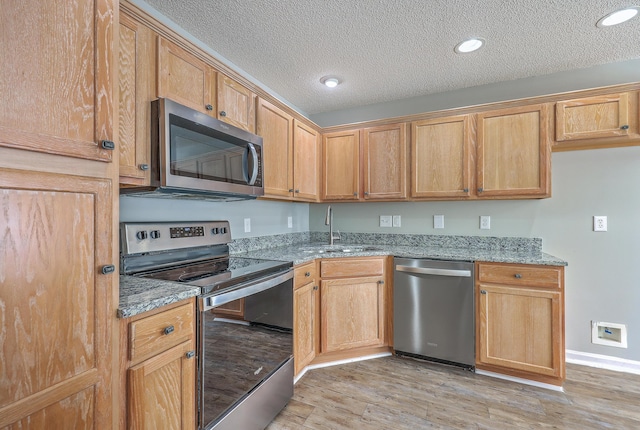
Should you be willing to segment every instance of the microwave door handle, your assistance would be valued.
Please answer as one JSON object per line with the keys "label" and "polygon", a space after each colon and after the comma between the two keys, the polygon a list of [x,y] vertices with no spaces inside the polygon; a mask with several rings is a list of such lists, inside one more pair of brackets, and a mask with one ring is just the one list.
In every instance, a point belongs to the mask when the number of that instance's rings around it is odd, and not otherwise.
{"label": "microwave door handle", "polygon": [[[245,151],[243,163],[244,166],[245,178],[247,181],[248,185],[254,186],[258,173],[258,155],[254,145],[251,143],[247,143],[247,151]],[[248,168],[248,153],[250,152],[252,157],[253,163],[252,161],[253,168],[251,173],[251,177],[249,179]]]}

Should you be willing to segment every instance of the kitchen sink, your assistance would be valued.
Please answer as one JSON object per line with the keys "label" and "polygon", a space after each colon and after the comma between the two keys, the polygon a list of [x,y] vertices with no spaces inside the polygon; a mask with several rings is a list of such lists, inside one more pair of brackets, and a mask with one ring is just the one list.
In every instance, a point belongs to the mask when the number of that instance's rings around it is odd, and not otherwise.
{"label": "kitchen sink", "polygon": [[360,252],[375,251],[379,251],[382,249],[380,247],[367,245],[318,245],[320,246],[308,247],[300,248],[301,251],[307,253],[314,253],[318,254],[327,253],[351,253]]}

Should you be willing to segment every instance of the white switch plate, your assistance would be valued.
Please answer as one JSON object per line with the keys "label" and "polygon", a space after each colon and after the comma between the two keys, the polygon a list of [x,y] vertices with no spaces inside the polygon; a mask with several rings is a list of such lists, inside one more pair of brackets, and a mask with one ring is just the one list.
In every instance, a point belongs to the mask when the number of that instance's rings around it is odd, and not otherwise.
{"label": "white switch plate", "polygon": [[490,216],[480,216],[480,229],[490,229]]}
{"label": "white switch plate", "polygon": [[288,228],[293,228],[293,220],[292,216],[290,216],[287,218],[287,222]]}
{"label": "white switch plate", "polygon": [[380,216],[380,227],[392,227],[392,216]]}
{"label": "white switch plate", "polygon": [[607,216],[594,216],[593,219],[593,231],[607,231]]}
{"label": "white switch plate", "polygon": [[434,229],[444,229],[444,215],[434,215]]}
{"label": "white switch plate", "polygon": [[392,223],[393,227],[401,227],[401,216],[399,215],[397,215],[392,217]]}
{"label": "white switch plate", "polygon": [[250,232],[251,230],[251,222],[250,218],[245,218],[244,221],[244,232]]}

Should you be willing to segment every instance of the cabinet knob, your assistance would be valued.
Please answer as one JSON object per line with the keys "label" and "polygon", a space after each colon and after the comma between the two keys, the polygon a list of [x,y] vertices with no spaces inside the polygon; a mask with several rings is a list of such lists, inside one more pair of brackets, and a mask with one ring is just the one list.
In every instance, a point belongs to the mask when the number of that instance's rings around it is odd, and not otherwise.
{"label": "cabinet knob", "polygon": [[487,294],[486,290],[480,290],[480,293],[486,295]]}
{"label": "cabinet knob", "polygon": [[292,192],[295,190],[292,188],[288,190],[288,192]]}
{"label": "cabinet knob", "polygon": [[359,193],[355,192],[352,194],[357,197],[359,195],[357,194]]}
{"label": "cabinet knob", "polygon": [[522,277],[522,275],[518,273],[517,273],[513,276],[517,279],[521,279]]}
{"label": "cabinet knob", "polygon": [[220,111],[219,115],[222,117],[226,117],[226,115],[227,115],[225,111]]}
{"label": "cabinet knob", "polygon": [[208,105],[205,105],[206,110],[211,111],[213,110],[213,106],[210,104],[206,104]]}
{"label": "cabinet knob", "polygon": [[365,191],[364,194],[366,196],[370,195],[369,194],[369,192]]}
{"label": "cabinet knob", "polygon": [[464,188],[463,191],[463,192],[468,193],[469,191],[469,189],[468,188]]}
{"label": "cabinet knob", "polygon": [[295,193],[299,193],[300,191],[301,190],[297,189],[296,188]]}
{"label": "cabinet knob", "polygon": [[622,125],[620,128],[623,130],[625,130],[629,129],[629,125]]}
{"label": "cabinet knob", "polygon": [[145,171],[149,170],[149,164],[141,164],[138,166],[140,170]]}
{"label": "cabinet knob", "polygon": [[303,276],[308,277],[310,276],[310,272],[305,272],[305,275]]}
{"label": "cabinet knob", "polygon": [[107,150],[114,150],[115,148],[115,144],[113,141],[109,140],[101,140],[100,143],[101,148]]}
{"label": "cabinet knob", "polygon": [[320,288],[316,285],[316,286],[313,287],[313,290],[316,291]]}
{"label": "cabinet knob", "polygon": [[480,193],[483,192],[483,188],[479,187],[481,188],[479,188],[476,190]]}
{"label": "cabinet knob", "polygon": [[190,359],[194,357],[195,355],[195,351],[189,351],[185,354],[186,358]]}
{"label": "cabinet knob", "polygon": [[115,266],[113,265],[103,265],[101,269],[101,273],[107,275],[105,274],[109,274],[115,272]]}
{"label": "cabinet knob", "polygon": [[384,282],[383,280],[380,280],[376,282],[381,285],[385,283]]}
{"label": "cabinet knob", "polygon": [[163,330],[163,332],[166,336],[167,335],[171,334],[175,329],[173,325],[171,325],[167,327]]}

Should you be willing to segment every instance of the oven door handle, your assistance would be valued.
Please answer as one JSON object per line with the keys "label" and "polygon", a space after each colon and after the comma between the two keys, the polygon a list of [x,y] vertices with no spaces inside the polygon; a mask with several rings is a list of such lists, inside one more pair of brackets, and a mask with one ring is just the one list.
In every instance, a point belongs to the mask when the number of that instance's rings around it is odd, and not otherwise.
{"label": "oven door handle", "polygon": [[200,306],[202,311],[206,311],[235,300],[249,296],[269,289],[277,286],[293,278],[293,270],[288,270],[287,272],[281,273],[270,277],[254,280],[239,284],[232,290],[216,295],[211,295],[200,297]]}

